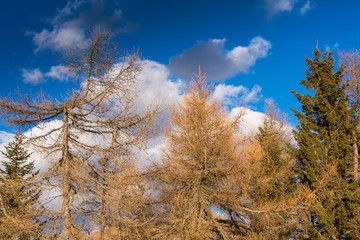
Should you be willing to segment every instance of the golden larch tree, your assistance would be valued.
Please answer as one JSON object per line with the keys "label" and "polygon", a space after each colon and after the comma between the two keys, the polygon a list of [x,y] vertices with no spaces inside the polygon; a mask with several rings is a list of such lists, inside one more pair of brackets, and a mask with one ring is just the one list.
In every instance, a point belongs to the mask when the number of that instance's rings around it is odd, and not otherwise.
{"label": "golden larch tree", "polygon": [[206,77],[199,69],[199,73],[184,93],[181,99],[170,111],[171,115],[169,126],[165,128],[166,147],[162,155],[162,164],[158,173],[160,185],[160,199],[166,214],[159,229],[160,233],[159,238],[168,239],[231,239],[230,234],[219,221],[219,216],[214,211],[227,201],[227,187],[228,176],[234,174],[237,170],[239,140],[236,134],[237,121],[229,117],[218,100],[214,99],[212,95],[212,87],[206,83]]}

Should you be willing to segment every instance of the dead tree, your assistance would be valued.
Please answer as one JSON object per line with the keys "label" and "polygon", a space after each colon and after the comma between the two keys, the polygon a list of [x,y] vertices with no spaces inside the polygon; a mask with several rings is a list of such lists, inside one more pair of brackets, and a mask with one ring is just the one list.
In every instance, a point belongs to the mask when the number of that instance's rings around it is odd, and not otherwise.
{"label": "dead tree", "polygon": [[60,216],[63,223],[62,238],[67,239],[80,238],[87,220],[80,210],[83,194],[87,191],[85,187],[87,182],[93,181],[93,173],[99,171],[99,157],[101,153],[113,151],[121,152],[130,146],[142,146],[147,136],[153,132],[152,124],[157,112],[157,108],[150,108],[141,112],[137,110],[135,101],[137,90],[137,75],[141,69],[141,64],[138,53],[119,55],[116,45],[111,42],[111,37],[109,33],[98,29],[89,34],[89,38],[82,48],[72,50],[65,56],[63,64],[80,85],[78,90],[74,90],[62,101],[53,100],[43,94],[35,98],[20,94],[18,99],[0,98],[0,109],[2,117],[6,123],[13,125],[32,126],[37,125],[38,133],[30,136],[30,141],[38,149],[45,152],[51,160],[52,166],[45,172],[44,177],[54,186],[60,189],[62,202]]}

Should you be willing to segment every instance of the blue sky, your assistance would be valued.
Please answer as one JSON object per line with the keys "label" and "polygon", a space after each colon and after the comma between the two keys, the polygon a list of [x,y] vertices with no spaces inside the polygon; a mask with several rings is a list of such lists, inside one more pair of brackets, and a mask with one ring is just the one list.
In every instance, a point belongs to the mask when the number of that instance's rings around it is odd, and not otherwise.
{"label": "blue sky", "polygon": [[[86,32],[96,25],[111,29],[121,49],[139,49],[144,59],[151,60],[143,79],[148,79],[146,96],[169,93],[177,96],[199,64],[216,86],[215,92],[231,109],[240,101],[245,102],[248,107],[257,111],[263,111],[264,101],[269,98],[274,99],[282,111],[289,115],[289,121],[293,126],[297,123],[290,109],[300,107],[290,90],[303,91],[302,87],[297,84],[305,77],[305,55],[310,57],[317,43],[321,50],[333,50],[336,56],[337,50],[348,50],[359,47],[360,34],[358,30],[360,2],[340,0],[198,0],[124,0],[114,1],[106,0],[50,1],[41,0],[31,1],[3,1],[0,11],[0,21],[2,32],[0,40],[0,77],[1,81],[0,96],[5,96],[17,89],[24,93],[37,93],[40,89],[53,96],[59,98],[75,85],[62,74],[62,69],[58,64],[56,55],[60,55],[70,46],[78,46],[84,39]],[[4,126],[0,126],[0,130],[14,131]],[[174,90],[163,89],[165,85]]]}

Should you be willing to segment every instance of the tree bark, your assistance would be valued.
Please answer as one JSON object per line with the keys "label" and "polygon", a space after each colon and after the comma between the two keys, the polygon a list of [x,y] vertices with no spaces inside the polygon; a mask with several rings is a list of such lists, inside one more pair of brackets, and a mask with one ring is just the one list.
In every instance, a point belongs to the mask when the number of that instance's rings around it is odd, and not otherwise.
{"label": "tree bark", "polygon": [[71,239],[71,210],[70,212],[71,204],[71,198],[70,193],[71,189],[70,180],[70,165],[68,140],[69,134],[69,127],[68,110],[66,104],[63,111],[63,125],[64,123],[63,132],[63,154],[62,165],[64,170],[63,179],[63,198],[64,220],[64,227],[63,231],[64,239],[68,240]]}
{"label": "tree bark", "polygon": [[104,182],[102,188],[102,193],[103,193],[101,201],[101,207],[100,216],[101,220],[100,233],[100,240],[104,240],[105,238],[105,232],[106,222],[105,209],[105,205],[107,204],[104,198],[105,198],[106,194],[106,186]]}
{"label": "tree bark", "polygon": [[[354,134],[353,150],[354,152],[353,158],[354,168],[354,179],[355,181],[358,179],[359,171],[358,173],[359,163],[359,157],[357,141],[357,132],[359,131],[355,131]],[[358,127],[357,130],[359,130]]]}

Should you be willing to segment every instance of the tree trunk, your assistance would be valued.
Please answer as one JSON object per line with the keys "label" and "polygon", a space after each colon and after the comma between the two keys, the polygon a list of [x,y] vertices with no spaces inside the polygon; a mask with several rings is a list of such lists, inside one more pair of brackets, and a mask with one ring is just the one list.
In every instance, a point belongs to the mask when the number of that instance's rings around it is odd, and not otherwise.
{"label": "tree trunk", "polygon": [[70,180],[70,165],[68,140],[69,134],[69,127],[68,110],[66,106],[65,105],[63,112],[64,115],[63,120],[64,127],[63,128],[63,153],[62,166],[64,171],[63,178],[63,198],[64,220],[64,227],[63,231],[64,239],[67,240],[71,239],[71,214],[70,210],[71,204],[71,198],[70,194],[71,189]]}
{"label": "tree trunk", "polygon": [[[103,193],[101,201],[101,209],[100,216],[101,220],[100,233],[100,240],[104,240],[105,238],[105,231],[106,223],[105,208],[106,202],[104,198],[105,198],[106,194],[106,190],[105,187],[107,187],[103,185],[102,188],[102,193]],[[105,184],[104,182],[103,184]]]}
{"label": "tree trunk", "polygon": [[[359,162],[359,157],[357,141],[357,132],[359,131],[355,131],[354,134],[353,150],[354,152],[353,158],[354,168],[354,179],[355,181],[359,178],[358,177],[359,172],[358,174]],[[359,130],[358,127],[357,130]]]}

